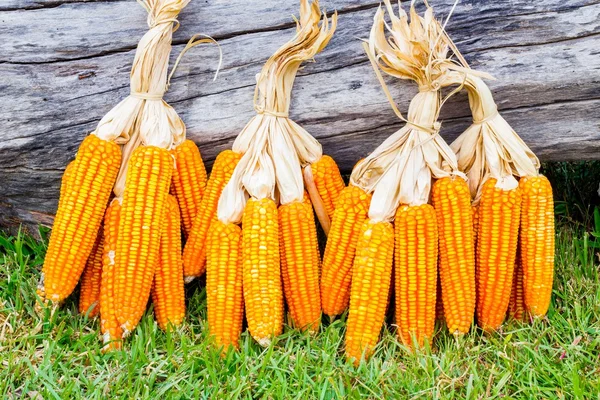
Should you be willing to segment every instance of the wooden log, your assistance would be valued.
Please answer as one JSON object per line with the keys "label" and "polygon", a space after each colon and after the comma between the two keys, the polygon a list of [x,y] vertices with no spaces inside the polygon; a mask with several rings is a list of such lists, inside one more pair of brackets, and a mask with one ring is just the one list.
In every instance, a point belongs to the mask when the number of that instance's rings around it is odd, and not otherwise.
{"label": "wooden log", "polygon": [[[0,6],[0,90],[0,226],[52,224],[62,171],[74,154],[83,137],[93,130],[102,116],[129,93],[129,71],[137,42],[147,29],[145,11],[132,0],[4,0]],[[489,82],[502,113],[542,160],[598,159],[600,143],[600,4],[592,0],[546,0],[535,2],[523,0],[465,0],[459,4],[446,27],[472,67],[491,73],[498,80]],[[224,53],[224,64],[218,79],[212,82],[217,56],[216,47],[206,46],[188,51],[165,98],[176,108],[188,127],[188,136],[197,142],[209,166],[220,150],[225,149],[253,114],[252,101],[255,76],[267,58],[295,32],[291,14],[297,14],[297,2],[235,0],[202,2],[194,0],[181,13],[182,28],[174,34],[173,60],[192,34],[201,31],[218,38]],[[329,46],[300,72],[294,89],[291,116],[322,142],[325,152],[335,157],[344,172],[391,133],[402,126],[389,107],[357,38],[367,37],[378,0],[321,0],[322,6],[340,13],[338,30]],[[455,97],[444,107],[442,135],[449,141],[467,127],[470,119],[465,95]],[[386,78],[401,109],[405,111],[416,89],[412,83]],[[439,17],[446,15],[454,1],[442,0],[432,2]]]}

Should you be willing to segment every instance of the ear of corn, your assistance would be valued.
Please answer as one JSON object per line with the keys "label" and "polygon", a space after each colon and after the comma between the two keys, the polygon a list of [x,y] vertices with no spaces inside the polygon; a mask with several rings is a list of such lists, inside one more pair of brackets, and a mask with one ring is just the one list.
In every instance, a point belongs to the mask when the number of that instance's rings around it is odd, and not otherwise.
{"label": "ear of corn", "polygon": [[206,258],[206,242],[208,230],[210,225],[216,218],[216,212],[219,199],[224,187],[228,182],[235,168],[241,157],[241,155],[230,150],[225,150],[219,154],[216,159],[196,216],[193,222],[192,228],[187,239],[183,254],[184,274],[185,278],[191,278],[200,276],[204,273]]}
{"label": "ear of corn", "polygon": [[301,329],[307,329],[312,332],[318,331],[321,317],[321,308],[319,284],[319,278],[320,258],[316,244],[317,238],[316,228],[312,209],[310,205],[303,202],[294,202],[283,205],[278,208],[280,237],[281,272],[283,280],[283,287],[286,301],[295,326]]}
{"label": "ear of corn", "polygon": [[400,339],[408,347],[413,347],[413,340],[419,347],[424,345],[426,339],[431,339],[434,331],[436,307],[438,250],[438,234],[435,210],[431,205],[426,204],[417,206],[402,205],[398,208],[395,220],[395,260],[396,322]]}
{"label": "ear of corn", "polygon": [[477,237],[476,259],[477,305],[477,322],[485,331],[492,331],[499,328],[505,317],[509,302],[516,256],[522,195],[520,189],[504,190],[495,187],[497,181],[492,178],[484,183],[478,210],[479,216],[479,229]]}
{"label": "ear of corn", "polygon": [[323,312],[330,316],[339,315],[347,308],[350,296],[350,285],[352,277],[352,268],[357,243],[362,225],[367,217],[371,196],[357,186],[348,186],[343,190],[338,199],[332,222],[323,260],[321,283],[321,297]]}
{"label": "ear of corn", "polygon": [[283,298],[280,269],[279,242],[279,232],[277,212],[277,206],[273,200],[265,198],[259,200],[253,199],[248,200],[243,216],[242,229],[242,244],[243,282],[244,301],[246,305],[246,316],[248,323],[248,328],[253,338],[262,346],[267,346],[273,337],[281,334],[283,319]]}
{"label": "ear of corn", "polygon": [[473,221],[470,192],[466,181],[460,178],[443,178],[436,181],[432,190],[432,200],[436,213],[439,238],[439,270],[444,314],[448,330],[452,333],[464,334],[469,331],[474,316],[476,296],[475,289],[475,255],[473,237]]}
{"label": "ear of corn", "polygon": [[103,231],[104,241],[102,265],[101,287],[100,294],[100,309],[101,329],[104,344],[103,351],[120,348],[121,344],[122,330],[116,318],[116,309],[115,286],[116,281],[115,270],[115,260],[116,256],[118,232],[121,210],[121,204],[116,198],[110,204],[106,211]]}
{"label": "ear of corn", "polygon": [[215,220],[210,227],[207,248],[207,272],[206,282],[208,321],[210,333],[215,339],[215,343],[225,351],[230,346],[239,349],[239,339],[242,329],[244,307],[242,282],[243,278],[242,267],[241,242],[242,231],[238,225],[231,223],[225,223]]}
{"label": "ear of corn", "polygon": [[310,166],[312,173],[315,185],[323,202],[325,208],[330,218],[332,218],[335,209],[335,205],[338,198],[345,186],[344,182],[338,167],[333,158],[327,155],[323,155],[319,160]]}
{"label": "ear of corn", "polygon": [[206,187],[207,175],[205,167],[199,150],[195,143],[188,139],[171,151],[175,158],[175,168],[173,172],[171,189],[177,200],[181,213],[181,220],[184,233],[187,237],[191,229],[194,219],[198,212],[203,194]]}
{"label": "ear of corn", "polygon": [[135,150],[129,162],[118,233],[118,244],[116,256],[115,293],[117,304],[117,318],[126,336],[134,329],[144,313],[151,289],[156,267],[159,261],[159,255],[161,222],[164,217],[173,167],[173,158],[167,150],[152,146],[142,146]]}
{"label": "ear of corn", "polygon": [[156,319],[160,328],[165,330],[171,327],[177,327],[182,323],[185,317],[185,295],[183,277],[183,267],[181,257],[181,231],[179,207],[177,201],[173,196],[169,195],[167,201],[166,213],[163,219],[160,239],[159,260],[154,277],[152,292],[152,298]]}
{"label": "ear of corn", "polygon": [[100,293],[102,269],[103,249],[104,243],[102,227],[98,234],[91,253],[86,263],[81,279],[80,287],[79,310],[80,314],[86,314],[90,317],[96,316],[99,312],[100,307],[99,303],[100,299]]}
{"label": "ear of corn", "polygon": [[548,309],[551,297],[554,271],[554,251],[555,241],[554,208],[551,184],[545,176],[540,175],[536,177],[523,177],[519,183],[523,197],[521,212],[520,245],[521,264],[523,272],[523,284],[525,305],[532,316],[537,317],[545,315]]}
{"label": "ear of corn", "polygon": [[523,320],[526,315],[526,311],[524,299],[523,280],[523,271],[520,260],[519,253],[517,253],[510,297],[507,315],[511,318],[518,320]]}
{"label": "ear of corn", "polygon": [[91,252],[119,169],[121,153],[119,147],[114,143],[103,140],[94,135],[89,135],[82,143],[71,171],[63,198],[59,202],[60,207],[57,212],[42,272],[43,276],[40,292],[46,299],[55,302],[60,302],[70,295],[76,286]]}
{"label": "ear of corn", "polygon": [[394,234],[393,225],[388,222],[374,222],[367,220],[362,224],[356,249],[356,254],[352,271],[354,283],[351,290],[350,307],[347,326],[345,344],[347,357],[354,360],[355,364],[358,364],[362,356],[369,357],[378,340],[385,317],[392,273],[394,245]]}

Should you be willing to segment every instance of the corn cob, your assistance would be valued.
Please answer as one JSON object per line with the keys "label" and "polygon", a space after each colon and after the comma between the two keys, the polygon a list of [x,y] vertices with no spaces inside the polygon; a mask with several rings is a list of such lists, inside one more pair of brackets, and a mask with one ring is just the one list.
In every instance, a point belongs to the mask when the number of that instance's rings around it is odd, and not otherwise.
{"label": "corn cob", "polygon": [[184,142],[171,151],[175,158],[175,168],[173,173],[171,190],[177,199],[181,213],[181,217],[184,234],[188,236],[191,229],[193,221],[198,212],[203,194],[206,187],[207,175],[199,149],[193,141],[189,140],[185,140]]}
{"label": "corn cob", "polygon": [[511,291],[508,309],[507,316],[517,320],[523,320],[526,314],[523,289],[523,272],[520,260],[519,251],[517,253]]}
{"label": "corn cob", "polygon": [[267,198],[259,199],[249,199],[243,213],[242,236],[243,290],[249,331],[254,339],[262,346],[266,346],[271,342],[271,338],[280,334],[282,330],[283,314],[283,297],[281,283],[279,247],[279,231],[277,213],[277,207],[274,201]]}
{"label": "corn cob", "polygon": [[347,308],[350,296],[350,285],[352,277],[352,268],[357,242],[360,234],[360,230],[367,217],[371,196],[356,186],[348,186],[343,190],[338,199],[337,205],[332,222],[331,230],[329,234],[322,265],[321,290],[321,297],[323,312],[330,316],[339,315]]}
{"label": "corn cob", "polygon": [[210,226],[207,248],[207,271],[206,281],[208,324],[211,335],[215,338],[215,344],[225,350],[230,346],[239,349],[239,339],[242,329],[244,307],[242,281],[241,229],[238,225],[231,223],[226,223],[216,220]]}
{"label": "corn cob", "polygon": [[333,158],[327,155],[323,155],[319,160],[310,166],[315,184],[327,213],[331,219],[333,216],[336,202],[345,185],[344,181],[337,165]]}
{"label": "corn cob", "polygon": [[133,330],[143,315],[150,293],[156,267],[159,260],[159,256],[161,221],[164,217],[173,167],[173,158],[167,150],[152,146],[142,146],[135,150],[129,162],[118,233],[115,274],[115,293],[117,308],[117,317],[125,336]]}
{"label": "corn cob", "polygon": [[161,329],[165,330],[171,327],[177,327],[182,323],[185,317],[185,295],[183,277],[183,267],[181,257],[181,230],[179,206],[174,196],[168,195],[166,211],[163,219],[160,239],[159,262],[155,272],[152,290],[152,298],[156,319]]}
{"label": "corn cob", "polygon": [[77,284],[93,247],[112,188],[118,173],[121,155],[120,148],[114,143],[103,140],[94,135],[89,135],[81,144],[71,175],[68,180],[70,182],[58,209],[44,264],[40,294],[48,300],[59,302],[65,299],[73,291]]}
{"label": "corn cob", "polygon": [[438,234],[435,210],[431,205],[425,204],[417,206],[402,205],[398,208],[395,220],[395,258],[396,322],[400,339],[408,347],[413,347],[413,341],[420,347],[424,345],[426,339],[431,339],[434,330],[436,306],[438,245]]}
{"label": "corn cob", "polygon": [[100,305],[99,306],[103,252],[103,243],[104,241],[101,227],[91,253],[88,259],[84,270],[82,274],[80,286],[79,311],[82,314],[86,314],[90,317],[94,317],[99,313]]}
{"label": "corn cob", "polygon": [[385,318],[392,271],[394,246],[394,232],[393,225],[389,222],[374,222],[367,220],[362,224],[356,249],[352,274],[353,285],[351,291],[350,306],[346,334],[346,354],[349,359],[354,359],[355,364],[359,363],[362,356],[368,358],[376,344]]}
{"label": "corn cob", "polygon": [[230,150],[225,150],[219,154],[216,159],[196,216],[193,222],[192,228],[187,239],[183,254],[184,275],[188,280],[194,277],[200,276],[204,273],[206,257],[206,243],[207,233],[210,225],[216,218],[216,212],[219,199],[223,189],[228,182],[236,166],[240,159],[241,155]]}
{"label": "corn cob", "polygon": [[100,307],[101,331],[103,335],[104,351],[112,349],[117,349],[121,347],[122,330],[116,318],[115,279],[115,263],[118,231],[121,211],[121,205],[118,199],[114,199],[110,204],[106,211],[104,222],[103,234],[104,238],[101,282],[100,299]]}
{"label": "corn cob", "polygon": [[540,175],[536,177],[523,177],[519,183],[523,197],[521,212],[520,245],[521,264],[523,272],[523,279],[524,299],[527,309],[532,316],[537,317],[545,315],[550,303],[553,282],[555,237],[554,228],[554,210],[552,190],[550,183],[545,176]]}
{"label": "corn cob", "polygon": [[286,301],[295,326],[301,329],[307,329],[312,332],[318,331],[321,315],[321,308],[319,282],[320,257],[318,252],[316,227],[311,206],[303,202],[293,202],[279,207],[278,212],[279,218],[281,268],[283,287]]}
{"label": "corn cob", "polygon": [[439,270],[444,314],[448,330],[452,333],[463,334],[469,331],[474,316],[476,296],[475,289],[475,257],[473,237],[473,221],[470,192],[466,181],[460,178],[443,178],[436,181],[432,190],[432,202],[436,212],[439,238]]}
{"label": "corn cob", "polygon": [[495,187],[496,179],[491,178],[484,183],[478,211],[479,215],[479,227],[476,253],[477,311],[477,320],[480,327],[488,332],[498,329],[502,323],[506,314],[510,297],[517,247],[521,202],[522,198],[521,189],[504,190]]}

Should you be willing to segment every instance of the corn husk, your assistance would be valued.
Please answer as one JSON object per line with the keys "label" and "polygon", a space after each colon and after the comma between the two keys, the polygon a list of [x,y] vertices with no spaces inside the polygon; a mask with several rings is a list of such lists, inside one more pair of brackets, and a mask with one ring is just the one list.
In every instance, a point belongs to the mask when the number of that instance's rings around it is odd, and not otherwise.
{"label": "corn husk", "polygon": [[477,204],[479,200],[481,187],[486,180],[490,178],[497,179],[496,187],[508,190],[516,188],[519,184],[515,177],[532,176],[538,176],[540,164],[539,160],[503,117],[499,114],[490,90],[483,80],[477,77],[469,77],[464,84],[469,96],[469,101],[474,123],[452,143],[451,148],[457,153],[460,170],[465,172],[467,176],[471,194]]}
{"label": "corn husk", "polygon": [[[439,111],[446,99],[442,99],[440,89],[455,85],[454,75],[486,76],[478,72],[465,68],[451,58],[451,47],[443,38],[444,32],[442,27],[433,17],[433,11],[429,7],[422,17],[411,6],[410,17],[401,8],[396,16],[389,0],[385,0],[385,9],[381,6],[376,13],[368,42],[365,47],[386,95],[398,117],[406,122],[405,126],[392,135],[367,157],[354,167],[350,182],[373,195],[368,216],[374,221],[392,221],[399,204],[420,205],[429,201],[432,178],[438,179],[454,175],[465,178],[459,170],[455,154],[439,135],[441,125],[438,121]],[[419,87],[419,92],[410,103],[407,119],[398,110],[378,69],[389,75],[402,79],[415,81]],[[390,18],[391,24],[385,22],[386,11]]]}
{"label": "corn husk", "polygon": [[294,38],[284,45],[270,57],[257,77],[257,84],[255,89],[254,106],[257,113],[246,125],[235,140],[232,150],[243,155],[233,173],[220,198],[217,213],[218,218],[224,222],[239,223],[247,200],[250,196],[257,199],[270,198],[281,204],[286,204],[296,201],[302,201],[304,194],[304,186],[302,168],[320,159],[322,155],[321,144],[288,116],[293,84],[300,65],[305,61],[310,60],[326,46],[334,33],[337,21],[336,13],[330,20],[325,13],[321,14],[318,1],[301,0],[300,18],[297,22],[297,32]]}
{"label": "corn husk", "polygon": [[[132,153],[138,146],[145,145],[169,149],[177,146],[185,140],[186,130],[185,125],[177,113],[163,98],[169,84],[168,66],[173,32],[179,27],[177,16],[190,0],[137,0],[148,12],[147,22],[149,29],[138,43],[130,75],[130,95],[121,101],[102,118],[93,134],[105,140],[112,141],[123,146],[121,167],[114,190],[116,197],[121,196],[124,189],[127,163]],[[182,54],[190,48],[198,44],[214,40],[210,39],[195,40],[195,36],[187,45]]]}

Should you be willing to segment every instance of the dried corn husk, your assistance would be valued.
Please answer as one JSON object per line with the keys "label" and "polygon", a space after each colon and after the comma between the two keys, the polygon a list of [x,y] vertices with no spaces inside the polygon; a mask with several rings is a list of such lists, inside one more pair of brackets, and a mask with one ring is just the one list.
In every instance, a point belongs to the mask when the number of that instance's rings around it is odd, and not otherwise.
{"label": "dried corn husk", "polygon": [[[177,16],[190,0],[137,0],[148,12],[147,22],[149,29],[138,44],[130,76],[130,94],[113,108],[102,118],[93,134],[105,140],[112,141],[123,146],[121,167],[114,191],[117,196],[121,196],[124,189],[127,163],[134,149],[141,145],[150,145],[170,149],[182,143],[185,139],[186,129],[184,123],[173,108],[162,99],[169,85],[168,66],[173,32],[179,27]],[[190,48],[200,43],[215,42],[210,38],[197,40],[195,35],[185,48],[181,55]]]}
{"label": "dried corn husk", "polygon": [[334,14],[330,21],[325,13],[321,14],[318,1],[302,0],[296,36],[269,58],[257,78],[254,101],[254,107],[257,113],[246,125],[236,139],[232,147],[233,151],[243,154],[229,182],[224,189],[219,201],[217,216],[223,222],[240,223],[245,204],[249,196],[257,199],[270,198],[281,204],[286,204],[296,201],[302,201],[304,194],[304,186],[302,168],[320,159],[322,155],[321,144],[288,116],[293,84],[301,63],[311,59],[327,45],[335,30],[338,14]]}
{"label": "dried corn husk", "polygon": [[467,174],[472,197],[478,202],[482,185],[489,178],[497,179],[496,186],[505,190],[515,189],[519,184],[515,177],[532,176],[538,176],[540,164],[538,159],[502,116],[498,112],[490,90],[483,80],[477,77],[469,77],[465,82],[464,86],[468,92],[470,105],[473,117],[473,124],[450,145],[458,156],[459,168]]}
{"label": "dried corn husk", "polygon": [[[432,178],[441,178],[454,175],[466,178],[459,170],[455,154],[439,135],[440,124],[437,120],[443,102],[440,91],[444,87],[455,85],[454,76],[486,76],[481,73],[465,68],[450,58],[450,45],[443,39],[443,28],[433,17],[433,11],[429,7],[422,18],[411,6],[409,23],[407,14],[400,8],[399,15],[395,14],[389,0],[384,0],[386,9],[380,7],[376,14],[368,42],[365,47],[386,95],[398,117],[406,122],[405,126],[392,135],[367,157],[356,165],[351,176],[351,183],[373,195],[368,216],[375,221],[392,221],[399,204],[418,205],[428,203]],[[398,110],[378,69],[392,76],[415,81],[419,87],[419,92],[410,103],[407,119]],[[391,26],[385,23],[385,9],[390,16]]]}

